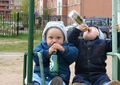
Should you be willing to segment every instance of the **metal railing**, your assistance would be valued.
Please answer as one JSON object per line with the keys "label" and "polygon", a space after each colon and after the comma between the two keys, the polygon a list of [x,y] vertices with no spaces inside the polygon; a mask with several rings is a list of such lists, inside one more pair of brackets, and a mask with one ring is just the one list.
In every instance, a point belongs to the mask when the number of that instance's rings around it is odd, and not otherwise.
{"label": "metal railing", "polygon": [[[40,68],[39,67],[40,71],[41,81],[42,85],[45,85],[45,81],[44,72],[43,61],[41,52],[38,52],[33,54],[38,56]],[[25,81],[27,78],[28,77],[26,72],[28,71],[26,70],[29,70],[27,63],[27,58],[28,60],[27,56],[28,58],[27,54],[28,55],[27,53],[24,54],[24,58],[23,71],[23,85],[29,85],[27,81],[26,83]],[[32,66],[31,66],[32,68],[34,67]]]}

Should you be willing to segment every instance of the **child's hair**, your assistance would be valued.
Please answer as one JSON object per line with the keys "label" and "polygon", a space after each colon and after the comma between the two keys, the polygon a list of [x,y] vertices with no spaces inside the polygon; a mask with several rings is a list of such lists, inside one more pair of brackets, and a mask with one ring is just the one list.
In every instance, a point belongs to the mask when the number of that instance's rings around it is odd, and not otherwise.
{"label": "child's hair", "polygon": [[65,28],[64,23],[61,21],[52,21],[48,22],[44,29],[42,35],[42,37],[45,41],[47,32],[50,28],[57,28],[61,30],[64,36],[64,39],[66,43],[67,41],[67,32]]}

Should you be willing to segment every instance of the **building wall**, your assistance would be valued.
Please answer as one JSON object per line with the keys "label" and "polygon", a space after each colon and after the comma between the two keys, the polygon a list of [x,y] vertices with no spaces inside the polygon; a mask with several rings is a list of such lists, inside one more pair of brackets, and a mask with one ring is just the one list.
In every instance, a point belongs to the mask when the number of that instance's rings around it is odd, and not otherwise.
{"label": "building wall", "polygon": [[44,15],[47,8],[47,3],[49,3],[48,0],[43,0],[43,15]]}
{"label": "building wall", "polygon": [[62,3],[62,15],[61,20],[63,20],[65,25],[67,25],[67,21],[68,11],[68,0],[63,0]]}
{"label": "building wall", "polygon": [[111,1],[113,0],[82,0],[84,1],[83,4],[84,4],[83,9],[83,15],[87,17],[95,17],[93,16],[102,17],[111,17],[112,15],[112,2]]}
{"label": "building wall", "polygon": [[80,5],[81,7],[80,2],[82,1],[78,0],[68,0],[68,13],[73,10],[76,10],[79,14],[80,12]]}
{"label": "building wall", "polygon": [[11,9],[10,11],[10,1],[8,0],[4,0],[2,1],[0,0],[0,14],[4,14],[2,13],[6,14],[10,13]]}
{"label": "building wall", "polygon": [[[111,18],[112,16],[112,0],[62,0],[62,16],[66,16],[67,17],[69,12],[72,10],[76,10],[81,16],[86,17],[107,17]],[[47,7],[46,5],[47,9],[48,7],[49,15],[56,15],[56,10],[57,12],[56,8],[56,5],[54,5],[58,3],[55,3],[58,1],[56,0],[46,0],[43,2],[47,3]],[[69,24],[70,20],[66,18],[66,19],[62,17],[62,20],[66,23],[64,24]]]}
{"label": "building wall", "polygon": [[[43,6],[46,5],[46,8],[44,10],[48,11],[48,14],[52,16],[55,16],[57,13],[57,9],[56,11],[57,5],[56,6],[57,2],[56,0],[46,0],[48,2],[44,2],[46,1],[44,0],[43,0],[44,4]],[[44,12],[44,14],[45,14],[45,13]]]}

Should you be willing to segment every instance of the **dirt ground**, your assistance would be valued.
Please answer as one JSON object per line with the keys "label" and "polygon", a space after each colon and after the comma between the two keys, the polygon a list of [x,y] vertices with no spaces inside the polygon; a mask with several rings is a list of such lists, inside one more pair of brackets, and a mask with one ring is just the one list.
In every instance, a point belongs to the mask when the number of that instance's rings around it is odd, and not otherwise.
{"label": "dirt ground", "polygon": [[[23,71],[23,53],[0,53],[0,78],[1,82],[0,80],[0,85],[22,85]],[[108,71],[108,75],[110,76],[111,79],[111,73],[112,75],[111,70],[111,57],[108,57],[107,62],[107,69],[109,69]],[[71,81],[74,75],[74,63],[70,66],[72,74],[71,73],[71,78],[70,82]]]}
{"label": "dirt ground", "polygon": [[0,53],[0,78],[1,82],[0,80],[0,85],[22,85],[22,79],[23,73],[22,75],[23,69],[23,53]]}

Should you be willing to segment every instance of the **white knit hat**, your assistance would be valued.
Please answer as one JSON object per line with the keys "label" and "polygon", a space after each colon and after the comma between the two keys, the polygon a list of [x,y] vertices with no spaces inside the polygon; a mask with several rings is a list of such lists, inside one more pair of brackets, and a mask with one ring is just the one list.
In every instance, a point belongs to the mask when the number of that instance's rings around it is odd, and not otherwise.
{"label": "white knit hat", "polygon": [[49,29],[55,27],[59,28],[63,33],[64,35],[65,40],[64,38],[65,42],[67,42],[67,32],[64,25],[63,21],[51,21],[49,22],[48,22],[44,29],[42,34],[42,38],[45,39],[46,35],[46,33],[48,30]]}

